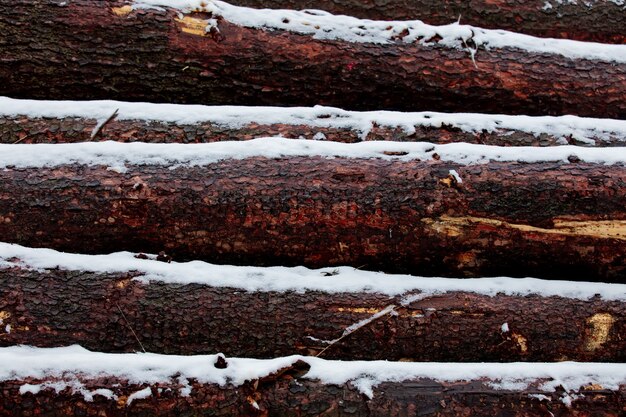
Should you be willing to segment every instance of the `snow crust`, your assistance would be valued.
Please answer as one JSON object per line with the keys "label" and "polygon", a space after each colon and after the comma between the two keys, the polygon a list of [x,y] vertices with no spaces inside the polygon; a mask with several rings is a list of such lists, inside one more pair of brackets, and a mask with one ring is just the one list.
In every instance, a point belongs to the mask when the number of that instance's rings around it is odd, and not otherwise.
{"label": "snow crust", "polygon": [[523,49],[531,52],[553,54],[575,59],[588,59],[622,63],[626,63],[626,45],[616,45],[547,38],[541,38],[500,30],[490,30],[461,24],[455,22],[448,25],[432,26],[418,20],[408,21],[375,21],[334,14],[319,10],[294,11],[290,10],[255,9],[234,6],[217,0],[135,0],[134,9],[170,7],[185,13],[196,11],[211,12],[214,18],[222,16],[225,20],[245,27],[267,29],[284,30],[302,34],[311,35],[316,39],[341,40],[351,42],[383,44],[392,42],[403,33],[402,41],[408,43],[418,42],[424,44],[431,45],[434,38],[440,38],[436,44],[468,51],[473,57],[477,49],[506,48],[506,47]]}
{"label": "snow crust", "polygon": [[127,406],[131,404],[135,400],[143,399],[147,398],[152,395],[151,387],[147,387],[139,391],[135,392],[128,397],[126,404]]}
{"label": "snow crust", "polygon": [[67,144],[0,144],[0,168],[16,167],[21,168],[51,167],[72,164],[92,166],[106,166],[119,173],[126,172],[126,165],[159,165],[172,168],[209,165],[226,159],[242,159],[254,157],[277,158],[300,156],[304,157],[343,158],[378,158],[388,160],[432,160],[435,153],[444,161],[454,162],[463,165],[483,164],[491,162],[559,162],[568,163],[568,158],[575,156],[577,161],[610,165],[626,163],[626,147],[606,148],[586,148],[572,145],[540,148],[529,146],[505,147],[460,143],[453,143],[440,145],[423,142],[368,141],[352,144],[273,137],[253,139],[248,141],[231,141],[197,144],[167,144],[104,142],[73,143]]}
{"label": "snow crust", "polygon": [[[239,128],[252,123],[269,124],[305,125],[316,127],[348,129],[359,132],[361,138],[365,138],[374,125],[401,129],[408,134],[414,134],[417,126],[439,128],[445,125],[472,133],[503,131],[519,131],[535,135],[548,134],[563,139],[570,137],[584,143],[595,144],[594,137],[601,141],[611,138],[626,141],[626,120],[587,118],[572,116],[515,116],[467,113],[409,112],[375,111],[363,112],[347,111],[337,108],[320,106],[310,107],[272,107],[216,106],[137,103],[114,101],[59,101],[14,99],[0,96],[0,116],[27,116],[33,118],[62,118],[67,117],[95,119],[103,123],[117,110],[116,120],[129,120],[156,121],[180,124],[193,124],[206,122],[231,128]],[[325,139],[319,135],[313,139]]]}
{"label": "snow crust", "polygon": [[[350,382],[365,395],[373,398],[375,386],[383,382],[398,382],[421,379],[430,379],[442,382],[449,382],[487,379],[496,383],[495,388],[504,390],[521,389],[532,386],[539,392],[553,392],[561,385],[567,393],[589,384],[597,384],[613,391],[626,382],[626,364],[561,362],[557,363],[418,363],[375,361],[330,361],[315,357],[293,356],[271,359],[228,358],[228,367],[220,370],[213,365],[217,355],[179,356],[147,353],[125,354],[113,354],[90,352],[78,345],[58,348],[39,348],[20,346],[0,348],[0,381],[28,378],[58,378],[61,385],[69,380],[80,390],[80,378],[111,376],[126,379],[135,384],[152,384],[171,381],[175,378],[194,379],[203,384],[239,385],[268,375],[301,360],[312,366],[304,378],[320,381],[325,384],[343,384]],[[150,388],[146,388],[134,394],[134,400],[147,397],[150,393]],[[38,391],[36,386],[26,385],[20,389],[22,393]],[[47,388],[44,384],[38,388]]]}
{"label": "snow crust", "polygon": [[199,261],[166,263],[148,259],[137,259],[131,252],[122,252],[105,255],[84,255],[59,252],[49,249],[36,249],[0,242],[0,268],[20,267],[41,270],[59,268],[65,270],[82,270],[103,273],[118,273],[136,271],[141,275],[135,279],[147,285],[153,282],[188,284],[192,283],[217,287],[226,287],[249,291],[267,292],[272,291],[280,292],[293,291],[297,292],[318,291],[329,293],[357,292],[378,293],[394,296],[405,294],[404,303],[416,301],[430,294],[439,294],[455,291],[462,291],[492,296],[500,294],[524,296],[534,294],[545,296],[558,296],[577,299],[590,299],[597,295],[604,299],[626,301],[626,284],[593,283],[506,277],[462,279],[396,275],[365,271],[349,267],[310,269],[303,267],[256,267],[216,265]]}

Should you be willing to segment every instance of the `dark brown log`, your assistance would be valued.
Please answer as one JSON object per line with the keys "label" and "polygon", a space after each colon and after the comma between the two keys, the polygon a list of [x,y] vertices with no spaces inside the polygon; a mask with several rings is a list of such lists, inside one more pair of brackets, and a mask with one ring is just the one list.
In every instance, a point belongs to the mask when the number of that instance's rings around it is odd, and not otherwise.
{"label": "dark brown log", "polygon": [[449,124],[443,124],[439,127],[415,124],[415,132],[409,132],[398,126],[374,125],[365,135],[356,129],[336,127],[321,127],[304,123],[299,125],[283,123],[250,123],[240,127],[230,127],[207,121],[191,124],[167,122],[156,120],[140,120],[114,119],[102,126],[97,135],[93,135],[99,126],[99,121],[94,118],[71,117],[55,118],[39,118],[23,116],[0,116],[0,143],[10,144],[15,143],[31,144],[36,143],[68,143],[111,140],[125,142],[139,141],[153,143],[204,143],[231,140],[247,140],[260,137],[281,136],[287,138],[317,138],[322,133],[324,140],[348,143],[354,143],[367,140],[408,141],[425,141],[438,144],[461,142],[499,146],[553,146],[567,144],[582,146],[623,146],[626,142],[626,132],[601,132],[593,133],[581,140],[571,134],[563,137],[549,132],[527,132],[510,128],[504,128],[491,131],[467,131]]}
{"label": "dark brown log", "polygon": [[623,3],[608,0],[588,2],[579,1],[511,0],[477,0],[471,1],[459,0],[266,0],[232,0],[233,4],[258,8],[320,9],[336,14],[343,14],[367,19],[404,20],[419,19],[433,25],[445,25],[453,22],[460,18],[461,22],[485,28],[502,29],[543,37],[565,38],[588,41],[615,43],[626,43],[626,36],[623,29],[626,25],[626,10]]}
{"label": "dark brown log", "polygon": [[[23,267],[0,270],[0,347],[21,344],[45,347],[79,344],[89,349],[107,352],[133,352],[141,349],[170,354],[193,354],[222,352],[229,356],[269,358],[294,354],[314,355],[322,353],[323,358],[351,360],[362,359],[457,362],[500,361],[606,361],[622,362],[626,359],[626,303],[595,298],[586,301],[561,297],[500,295],[493,297],[469,292],[453,291],[406,303],[407,295],[392,297],[364,292],[332,294],[315,291],[296,292],[248,292],[233,288],[213,287],[201,284],[179,284],[159,282],[144,284],[131,279],[139,273],[93,273],[77,270],[58,269],[41,271],[29,270],[28,263]],[[327,342],[340,338],[347,328],[380,312],[390,305],[395,305],[395,311],[372,321],[330,346]],[[227,279],[232,272],[225,267],[222,276]],[[266,273],[270,281],[273,274],[269,269]],[[337,274],[336,280],[342,280],[342,274]],[[8,324],[10,332],[2,331]]]}
{"label": "dark brown log", "polygon": [[[121,416],[281,416],[397,416],[420,415],[443,417],[469,416],[520,417],[573,416],[619,417],[626,406],[626,385],[614,390],[592,385],[566,394],[562,389],[550,394],[534,388],[510,390],[493,389],[490,379],[443,383],[425,379],[410,380],[402,383],[386,382],[376,386],[372,400],[361,393],[351,384],[331,385],[298,377],[287,372],[282,375],[260,379],[256,388],[250,383],[237,387],[191,382],[192,389],[189,397],[179,394],[184,385],[175,378],[156,384],[134,384],[115,376],[104,376],[100,378],[80,378],[85,390],[109,389],[118,397],[109,399],[101,395],[94,395],[92,401],[86,401],[81,393],[72,394],[72,388],[66,388],[57,393],[52,389],[44,389],[35,394],[30,393],[20,394],[19,389],[25,384],[38,384],[59,381],[55,378],[8,380],[0,383],[0,416],[17,417],[30,415],[63,416],[71,415],[116,417]],[[128,398],[147,387],[151,389],[148,398],[134,398],[128,406]],[[566,405],[567,398],[573,398],[570,405]]]}
{"label": "dark brown log", "polygon": [[[200,259],[220,263],[252,265],[303,265],[311,267],[342,265],[418,275],[473,276],[529,276],[576,280],[623,281],[626,271],[625,220],[626,170],[623,166],[585,163],[572,156],[573,163],[552,162],[536,163],[493,162],[466,166],[442,160],[435,153],[430,160],[377,159],[305,157],[228,159],[196,167],[138,166],[128,165],[125,173],[115,172],[104,166],[65,165],[46,168],[9,168],[0,170],[0,236],[3,241],[72,252],[107,253],[124,250],[154,253],[164,250],[177,260]],[[462,179],[462,184],[450,173],[454,169]]]}
{"label": "dark brown log", "polygon": [[[474,62],[469,51],[448,46],[434,37],[429,45],[394,40],[385,45],[334,40],[322,40],[288,31],[245,28],[218,17],[218,28],[205,32],[207,13],[194,13],[179,20],[178,11],[140,10],[132,12],[119,1],[80,0],[63,3],[51,0],[21,0],[0,3],[0,78],[0,94],[23,98],[74,99],[115,99],[186,103],[264,105],[304,105],[325,104],[354,110],[373,109],[465,111],[538,115],[572,114],[612,118],[626,118],[626,64],[596,59],[573,59],[557,54],[532,52],[521,47],[478,47]],[[473,38],[464,41],[468,48],[475,44]],[[617,58],[623,55],[621,49],[610,54]],[[567,50],[582,50],[585,46],[577,45]]]}

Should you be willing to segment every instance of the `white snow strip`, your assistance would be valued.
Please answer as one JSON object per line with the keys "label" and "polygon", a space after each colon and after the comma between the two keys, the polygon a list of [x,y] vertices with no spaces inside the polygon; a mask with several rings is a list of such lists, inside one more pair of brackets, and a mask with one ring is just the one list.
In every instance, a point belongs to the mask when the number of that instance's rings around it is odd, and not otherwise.
{"label": "white snow strip", "polygon": [[147,387],[139,391],[135,392],[128,397],[126,404],[127,406],[131,405],[134,400],[143,399],[147,398],[152,395],[151,387]]}
{"label": "white snow strip", "polygon": [[593,7],[598,3],[611,2],[618,6],[622,6],[626,5],[626,0],[546,0],[544,6],[544,10],[550,10],[554,5],[550,3],[555,2],[554,6],[563,5],[563,4],[568,5],[578,5],[580,1],[584,6],[587,10]]}
{"label": "white snow strip", "polygon": [[85,386],[77,377],[76,375],[66,375],[63,380],[50,381],[39,384],[25,384],[20,387],[19,392],[22,395],[29,393],[36,395],[42,390],[51,389],[58,393],[59,393],[67,389],[71,390],[72,394],[77,394],[82,395],[85,401],[89,402],[93,401],[94,396],[99,395],[109,399],[117,400],[117,396],[111,390],[102,388],[90,391]]}
{"label": "white snow strip", "polygon": [[[54,101],[14,99],[0,96],[0,117],[63,118],[67,117],[93,119],[103,123],[119,108],[116,120],[131,120],[156,121],[179,124],[193,124],[206,122],[231,128],[238,128],[252,123],[265,124],[307,125],[312,127],[346,129],[356,131],[364,139],[374,125],[401,129],[408,134],[413,134],[418,126],[439,128],[445,125],[470,133],[493,132],[511,132],[518,131],[538,136],[546,134],[561,138],[571,137],[581,142],[593,144],[611,139],[626,141],[626,120],[583,118],[575,116],[515,116],[486,114],[419,112],[411,113],[384,111],[357,112],[322,106],[308,107],[271,107],[215,106],[140,103],[112,101]],[[323,139],[319,134],[314,139]]]}
{"label": "white snow strip", "polygon": [[380,21],[366,20],[340,15],[333,15],[323,11],[313,10],[299,11],[289,10],[255,9],[234,6],[217,0],[135,0],[134,8],[172,7],[184,13],[199,11],[212,13],[214,18],[220,16],[228,21],[245,27],[282,30],[309,35],[316,39],[342,40],[349,42],[384,44],[389,43],[403,33],[402,41],[408,43],[418,42],[428,45],[433,38],[441,37],[437,44],[468,51],[473,54],[476,50],[467,46],[470,40],[479,48],[503,48],[507,47],[523,49],[532,52],[553,54],[575,59],[588,59],[622,63],[626,63],[626,45],[616,45],[537,37],[501,30],[492,30],[464,25],[455,22],[448,25],[432,26],[418,20],[408,21]]}
{"label": "white snow strip", "polygon": [[[109,376],[125,379],[134,384],[148,384],[194,379],[201,383],[237,386],[270,374],[301,360],[309,364],[311,368],[304,378],[318,380],[325,384],[344,384],[351,381],[363,394],[373,397],[375,386],[383,382],[399,382],[424,378],[444,382],[467,381],[485,378],[497,383],[496,389],[522,389],[538,382],[537,390],[541,392],[554,392],[560,385],[568,393],[590,384],[597,384],[607,389],[617,390],[621,384],[626,384],[626,364],[561,362],[557,363],[418,363],[375,361],[331,361],[313,357],[295,356],[264,360],[241,358],[228,358],[228,368],[220,369],[214,367],[215,355],[182,356],[145,353],[127,354],[112,354],[92,352],[75,345],[61,348],[37,348],[22,346],[0,348],[0,381],[28,378],[44,379],[51,378],[78,380],[82,378]],[[145,398],[151,389],[147,388],[133,394],[137,398]],[[20,390],[26,392],[37,391],[31,384]]]}
{"label": "white snow strip", "polygon": [[462,291],[492,296],[499,294],[555,296],[578,299],[589,299],[597,295],[604,299],[626,301],[626,284],[597,283],[499,277],[493,278],[460,279],[395,275],[360,270],[349,267],[325,268],[316,270],[303,267],[256,267],[216,265],[198,261],[182,263],[166,263],[148,259],[136,259],[132,253],[122,252],[105,255],[84,255],[64,253],[48,249],[34,249],[12,244],[0,243],[0,269],[18,266],[38,270],[59,268],[65,270],[83,270],[104,273],[123,273],[136,270],[140,275],[137,279],[147,285],[152,282],[187,284],[192,283],[211,286],[234,288],[248,291],[277,292],[293,291],[297,292],[320,291],[327,293],[359,292],[378,293],[394,296],[417,291],[421,294],[411,294],[402,302],[407,304],[424,298],[428,294],[438,294],[455,291]]}
{"label": "white snow strip", "polygon": [[456,170],[452,169],[453,170],[449,170],[449,174],[452,175],[457,182],[458,183],[460,184],[464,182],[463,181],[459,174]]}
{"label": "white snow strip", "polygon": [[40,392],[42,388],[42,384],[34,384],[36,385],[30,384],[25,384],[21,386],[20,387],[19,392],[22,396],[23,395],[27,393],[37,394]]}
{"label": "white snow strip", "polygon": [[158,165],[174,168],[186,166],[205,166],[225,159],[242,159],[254,157],[277,158],[293,157],[354,158],[378,158],[388,160],[431,160],[436,152],[441,160],[465,165],[482,164],[493,162],[523,162],[527,163],[550,162],[568,162],[568,157],[575,156],[577,161],[609,165],[626,163],[626,147],[606,148],[586,148],[572,145],[540,148],[529,146],[505,147],[460,143],[454,143],[438,145],[425,142],[368,141],[352,144],[273,137],[255,139],[248,141],[229,141],[199,144],[161,144],[143,143],[97,142],[61,144],[0,144],[0,168],[14,167],[21,168],[51,167],[72,164],[109,167],[116,172],[124,173],[127,165]]}

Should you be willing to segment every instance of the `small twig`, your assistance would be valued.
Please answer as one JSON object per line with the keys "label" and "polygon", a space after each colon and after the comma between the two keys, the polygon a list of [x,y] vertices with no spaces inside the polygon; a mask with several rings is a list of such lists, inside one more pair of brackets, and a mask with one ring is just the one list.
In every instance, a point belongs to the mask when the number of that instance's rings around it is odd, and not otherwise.
{"label": "small twig", "polygon": [[381,318],[390,314],[394,311],[396,306],[392,304],[388,306],[384,309],[377,313],[367,319],[361,321],[348,327],[340,337],[332,341],[321,351],[315,357],[320,357],[324,352],[345,338],[362,328]]}
{"label": "small twig", "polygon": [[476,48],[470,48],[467,43],[465,39],[461,39],[466,49],[469,51],[471,59],[476,69],[479,69],[476,62],[475,57],[476,51],[477,53],[478,48],[473,40],[473,39],[475,35],[473,30],[471,30],[472,35],[469,39],[474,43],[475,47]]}
{"label": "small twig", "polygon": [[36,135],[38,135],[45,132],[45,130],[42,130],[37,132],[25,135],[25,136],[13,142],[13,144],[17,144],[27,139]]}
{"label": "small twig", "polygon": [[114,119],[117,115],[119,110],[119,108],[114,111],[112,115],[102,123],[97,126],[94,130],[91,135],[91,139],[93,139],[100,133],[104,126]]}
{"label": "small twig", "polygon": [[146,353],[146,351],[143,345],[136,334],[132,327],[128,321],[125,315],[118,304],[116,304],[116,306],[121,314],[128,327],[131,331],[135,338],[139,344],[143,352]]}

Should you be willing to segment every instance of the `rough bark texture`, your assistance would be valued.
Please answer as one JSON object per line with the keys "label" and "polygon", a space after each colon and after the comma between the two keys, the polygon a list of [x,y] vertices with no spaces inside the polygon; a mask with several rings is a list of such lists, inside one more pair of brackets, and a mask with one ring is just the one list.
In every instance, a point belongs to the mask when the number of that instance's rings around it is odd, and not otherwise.
{"label": "rough bark texture", "polygon": [[432,46],[396,42],[389,45],[381,45],[322,40],[289,32],[244,28],[219,19],[219,32],[205,33],[203,24],[194,19],[207,18],[205,13],[178,20],[176,11],[141,10],[125,14],[111,9],[124,3],[81,0],[69,2],[19,0],[0,4],[0,94],[21,98],[70,99],[112,99],[183,103],[262,105],[329,105],[356,110],[374,109],[463,111],[538,115],[573,114],[611,118],[626,118],[626,64],[579,59],[574,60],[557,55],[533,53],[515,48],[479,50],[476,55],[476,67],[467,51],[452,49],[436,43]]}
{"label": "rough bark texture", "polygon": [[[604,280],[624,282],[626,263],[625,226],[626,168],[584,163],[492,163],[469,166],[435,160],[430,161],[301,157],[270,159],[259,158],[231,159],[200,167],[129,166],[123,175],[100,166],[64,166],[36,169],[8,169],[0,170],[0,236],[3,241],[72,252],[107,253],[121,250],[155,253],[164,250],[178,260],[201,259],[218,263],[253,265],[303,265],[311,267],[350,265],[366,269],[427,275],[464,276],[529,276],[576,280]],[[450,172],[454,168],[464,181],[458,184]]]}
{"label": "rough bark texture", "polygon": [[[317,292],[296,293],[252,292],[194,284],[140,283],[132,280],[133,274],[101,274],[82,271],[48,270],[43,272],[14,268],[0,270],[0,316],[11,332],[0,331],[0,347],[21,344],[45,347],[79,344],[91,350],[110,352],[130,352],[142,349],[129,326],[133,328],[145,350],[170,354],[194,354],[222,352],[229,356],[269,358],[294,354],[316,355],[329,345],[324,342],[340,338],[346,328],[372,316],[393,303],[398,314],[384,316],[359,329],[323,352],[323,358],[351,360],[364,359],[457,362],[508,361],[608,361],[623,362],[626,358],[626,304],[596,299],[586,301],[557,297],[530,296],[526,297],[500,295],[495,297],[459,292],[427,297],[403,306],[402,298],[363,293],[328,294]],[[501,331],[504,323],[508,324],[509,331]]]}
{"label": "rough bark texture", "polygon": [[33,415],[60,416],[172,416],[181,417],[204,416],[381,416],[413,416],[452,417],[463,416],[524,417],[569,416],[620,417],[626,405],[626,386],[614,391],[595,386],[569,393],[574,399],[569,407],[563,401],[564,392],[545,393],[535,388],[509,391],[492,389],[487,381],[444,383],[424,379],[399,383],[383,383],[375,388],[373,398],[369,399],[349,384],[339,385],[327,385],[298,377],[288,372],[279,376],[259,380],[257,390],[250,384],[240,387],[222,387],[194,382],[190,396],[181,396],[180,391],[183,386],[173,378],[170,382],[150,385],[152,395],[144,399],[135,399],[128,405],[128,397],[148,386],[132,384],[114,377],[105,376],[99,379],[80,379],[88,390],[103,388],[112,390],[119,398],[111,400],[97,394],[91,402],[84,401],[82,394],[72,394],[69,388],[57,394],[51,389],[43,390],[36,394],[19,394],[21,385],[57,381],[51,377],[41,380],[29,379],[0,382],[0,416],[18,417]]}
{"label": "rough bark texture", "polygon": [[[504,129],[491,132],[467,132],[449,125],[434,127],[415,125],[415,133],[407,133],[404,129],[382,126],[373,126],[364,138],[359,131],[346,128],[335,128],[317,127],[308,125],[268,124],[251,123],[241,127],[228,127],[208,122],[193,124],[181,124],[156,121],[132,120],[111,120],[100,128],[97,120],[74,117],[58,118],[31,118],[24,116],[16,117],[0,116],[0,143],[65,143],[110,140],[126,142],[138,141],[156,143],[198,143],[231,140],[245,140],[268,136],[282,136],[288,138],[303,138],[312,139],[316,134],[323,133],[327,140],[348,143],[354,143],[366,140],[413,141],[426,141],[440,144],[444,143],[461,142],[502,146],[547,146],[564,145],[561,137],[545,133],[538,135],[517,130]],[[595,145],[589,141],[580,141],[570,136],[565,138],[568,144],[583,146],[622,146],[626,142],[626,138],[618,134],[613,134],[608,137],[595,137],[587,139],[595,140]]]}
{"label": "rough bark texture", "polygon": [[543,37],[567,38],[579,40],[612,43],[626,43],[626,36],[623,29],[626,25],[626,9],[615,2],[603,0],[587,2],[579,1],[539,0],[405,0],[230,0],[233,4],[257,8],[320,9],[336,14],[344,14],[362,18],[378,20],[405,20],[418,19],[434,25],[444,25],[457,21],[460,17],[462,23],[487,28],[508,30]]}

